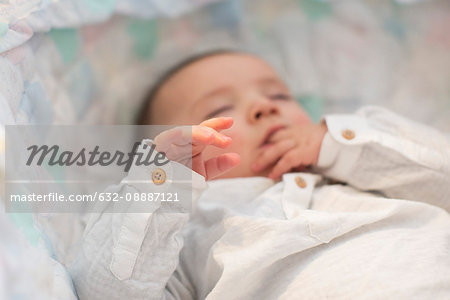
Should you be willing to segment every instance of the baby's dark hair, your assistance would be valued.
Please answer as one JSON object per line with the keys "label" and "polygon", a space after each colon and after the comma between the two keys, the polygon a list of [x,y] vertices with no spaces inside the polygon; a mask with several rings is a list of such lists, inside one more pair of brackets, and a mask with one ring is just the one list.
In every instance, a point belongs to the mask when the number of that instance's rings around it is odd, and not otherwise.
{"label": "baby's dark hair", "polygon": [[149,125],[149,111],[152,101],[157,97],[158,93],[163,85],[173,76],[181,70],[193,63],[207,57],[221,54],[238,53],[245,53],[244,51],[240,51],[228,49],[217,49],[209,51],[200,53],[189,57],[181,61],[170,68],[161,75],[150,89],[146,95],[144,99],[143,103],[137,115],[135,123],[137,125]]}

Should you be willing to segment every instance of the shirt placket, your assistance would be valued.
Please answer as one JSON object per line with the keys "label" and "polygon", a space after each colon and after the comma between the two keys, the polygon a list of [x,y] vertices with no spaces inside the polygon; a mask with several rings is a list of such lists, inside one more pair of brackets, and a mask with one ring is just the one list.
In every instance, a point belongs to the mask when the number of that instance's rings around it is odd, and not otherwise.
{"label": "shirt placket", "polygon": [[319,175],[306,173],[289,173],[283,175],[284,187],[282,197],[282,203],[283,209],[287,219],[291,219],[297,217],[301,211],[309,208],[311,201],[312,197],[312,193],[316,184],[323,178]]}

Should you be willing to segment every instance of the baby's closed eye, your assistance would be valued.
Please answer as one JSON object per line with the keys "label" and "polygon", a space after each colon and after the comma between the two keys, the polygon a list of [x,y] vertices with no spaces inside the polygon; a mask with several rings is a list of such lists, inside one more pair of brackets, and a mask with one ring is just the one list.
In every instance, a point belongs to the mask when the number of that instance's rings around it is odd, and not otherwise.
{"label": "baby's closed eye", "polygon": [[224,105],[220,107],[215,109],[209,113],[205,116],[205,119],[208,119],[219,116],[219,115],[232,109],[234,107],[231,105]]}
{"label": "baby's closed eye", "polygon": [[277,94],[273,94],[269,95],[269,98],[273,100],[292,100],[292,96],[290,94],[284,93],[275,93]]}

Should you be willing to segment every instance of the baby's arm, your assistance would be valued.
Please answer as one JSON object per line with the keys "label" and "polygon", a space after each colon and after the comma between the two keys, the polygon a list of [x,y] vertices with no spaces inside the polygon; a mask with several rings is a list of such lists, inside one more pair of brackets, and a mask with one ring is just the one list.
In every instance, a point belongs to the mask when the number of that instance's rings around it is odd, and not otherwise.
{"label": "baby's arm", "polygon": [[450,211],[450,142],[448,138],[434,129],[413,122],[380,107],[369,106],[361,109],[354,115],[330,115],[325,117],[328,128],[328,132],[323,141],[317,166],[317,170],[335,179],[346,182],[362,190],[383,192],[387,197],[421,201],[439,206]]}
{"label": "baby's arm", "polygon": [[[171,278],[178,264],[180,251],[183,246],[183,239],[180,232],[190,216],[186,213],[161,211],[162,202],[154,202],[145,207],[140,203],[133,203],[126,209],[114,212],[116,208],[109,203],[104,206],[101,212],[92,214],[86,227],[80,251],[76,259],[68,268],[72,277],[80,299],[176,299],[178,294],[183,299],[194,298],[194,292],[187,279],[178,277]],[[146,193],[162,193],[180,189],[191,195],[193,201],[198,198],[206,187],[205,178],[219,175],[239,162],[239,157],[230,153],[203,162],[201,153],[206,146],[227,147],[231,141],[225,136],[217,132],[231,126],[232,120],[218,118],[197,126],[178,127],[160,134],[155,140],[156,149],[165,149],[171,162],[162,166],[133,166],[128,175],[119,185],[108,188],[106,192],[117,193],[121,196]],[[162,170],[168,176],[163,184],[142,183],[142,178],[150,178],[156,169]],[[170,175],[179,172],[190,175],[186,165],[195,165],[191,183],[173,181]]]}

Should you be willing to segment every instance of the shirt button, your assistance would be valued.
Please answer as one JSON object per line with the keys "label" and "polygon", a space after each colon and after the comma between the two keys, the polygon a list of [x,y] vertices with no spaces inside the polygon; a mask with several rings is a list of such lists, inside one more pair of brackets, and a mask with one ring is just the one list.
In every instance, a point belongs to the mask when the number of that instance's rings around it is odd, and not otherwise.
{"label": "shirt button", "polygon": [[355,136],[355,135],[354,131],[347,129],[342,131],[342,135],[345,139],[350,140],[352,140]]}
{"label": "shirt button", "polygon": [[159,168],[158,168],[152,171],[152,180],[155,185],[159,185],[164,183],[166,179],[166,174],[164,170]]}
{"label": "shirt button", "polygon": [[296,176],[295,179],[296,184],[301,188],[305,188],[307,185],[306,181],[300,176]]}

